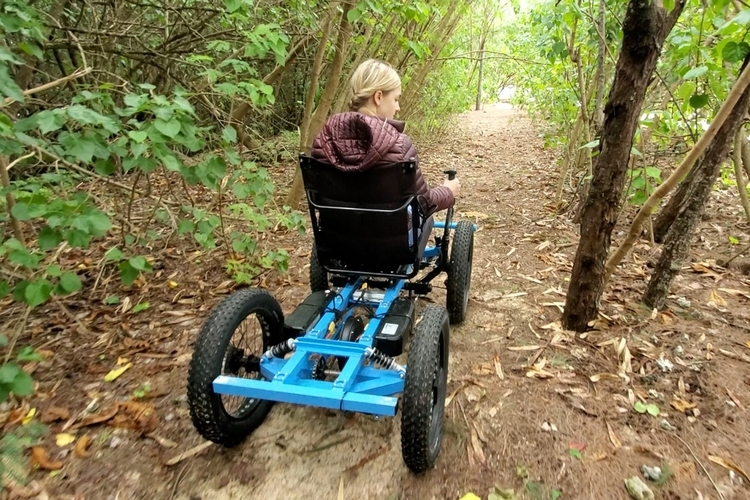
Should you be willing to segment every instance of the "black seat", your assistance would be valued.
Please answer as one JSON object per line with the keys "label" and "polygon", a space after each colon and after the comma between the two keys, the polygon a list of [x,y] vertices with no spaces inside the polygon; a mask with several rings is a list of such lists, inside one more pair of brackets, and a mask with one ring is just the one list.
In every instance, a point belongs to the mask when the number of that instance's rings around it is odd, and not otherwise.
{"label": "black seat", "polygon": [[299,159],[311,217],[318,260],[326,270],[333,273],[410,278],[417,274],[420,262],[432,228],[433,217],[425,217],[416,187],[416,161],[409,161],[373,168],[363,172],[343,172],[324,162],[319,161],[303,154]]}

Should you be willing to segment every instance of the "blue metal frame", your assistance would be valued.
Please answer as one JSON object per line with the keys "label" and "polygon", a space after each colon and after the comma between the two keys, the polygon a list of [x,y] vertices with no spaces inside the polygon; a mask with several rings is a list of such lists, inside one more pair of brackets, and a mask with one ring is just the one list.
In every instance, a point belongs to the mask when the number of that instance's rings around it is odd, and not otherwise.
{"label": "blue metal frame", "polygon": [[[261,359],[261,373],[265,380],[255,380],[221,375],[214,380],[213,386],[215,393],[289,403],[309,405],[355,412],[392,416],[396,413],[397,397],[404,389],[405,368],[397,364],[391,369],[375,368],[373,364],[364,367],[365,361],[369,358],[376,333],[382,320],[403,288],[406,280],[398,280],[384,292],[382,299],[375,301],[368,299],[368,290],[363,287],[366,278],[362,277],[351,283],[332,296],[322,316],[305,335],[291,341],[294,346],[293,355],[286,360],[264,354]],[[336,318],[355,304],[377,307],[375,313],[357,342],[335,340],[340,337],[341,321],[333,334],[329,334],[329,326]],[[315,380],[311,377],[315,358],[320,355],[341,357],[349,359],[344,368],[334,381]]]}
{"label": "blue metal frame", "polygon": [[[254,380],[222,375],[213,380],[214,393],[281,402],[387,416],[395,416],[399,393],[403,393],[406,368],[397,364],[388,369],[375,367],[375,362],[365,367],[365,362],[370,359],[375,335],[383,318],[404,287],[406,279],[398,279],[383,293],[383,297],[373,300],[365,286],[367,276],[361,276],[332,295],[321,317],[304,335],[290,341],[293,346],[292,356],[287,359],[276,358],[267,352],[260,359],[261,374],[265,380]],[[353,305],[367,305],[377,309],[357,342],[339,340],[344,320],[349,316]],[[315,360],[321,355],[327,358],[333,356],[347,359],[345,366],[333,381],[316,380],[312,376]],[[439,257],[442,248],[430,245],[424,251],[422,261]],[[445,229],[445,221],[435,221],[433,229]],[[340,316],[337,327],[333,332],[329,331],[330,325],[336,322],[336,316]],[[457,224],[453,221],[448,228],[455,229]]]}

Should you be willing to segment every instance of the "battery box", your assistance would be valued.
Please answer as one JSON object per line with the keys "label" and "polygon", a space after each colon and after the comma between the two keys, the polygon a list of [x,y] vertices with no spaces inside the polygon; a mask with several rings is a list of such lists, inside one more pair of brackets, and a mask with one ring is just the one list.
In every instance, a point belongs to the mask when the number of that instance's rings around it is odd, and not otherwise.
{"label": "battery box", "polygon": [[404,341],[408,338],[412,331],[415,311],[415,305],[413,301],[407,298],[398,298],[394,302],[386,316],[381,320],[374,338],[374,346],[387,355],[393,357],[400,355],[403,351]]}
{"label": "battery box", "polygon": [[296,337],[303,335],[309,327],[315,323],[321,316],[326,307],[330,298],[329,294],[325,290],[313,292],[303,302],[299,304],[291,314],[285,318],[285,333],[287,338]]}

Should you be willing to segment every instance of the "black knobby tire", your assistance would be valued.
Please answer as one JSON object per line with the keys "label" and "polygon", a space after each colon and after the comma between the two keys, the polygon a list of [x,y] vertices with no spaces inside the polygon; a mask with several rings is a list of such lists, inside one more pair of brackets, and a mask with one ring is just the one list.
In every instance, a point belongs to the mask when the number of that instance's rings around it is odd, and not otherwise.
{"label": "black knobby tire", "polygon": [[450,268],[446,285],[447,291],[446,304],[451,324],[456,324],[464,321],[467,309],[470,288],[473,253],[473,241],[474,237],[473,224],[468,221],[459,221],[453,236],[453,241],[450,256]]}
{"label": "black knobby tire", "polygon": [[[236,446],[262,423],[273,405],[272,401],[244,398],[237,415],[230,414],[225,407],[220,394],[214,392],[212,383],[217,376],[221,375],[226,355],[235,347],[230,345],[234,332],[245,319],[252,315],[256,316],[262,328],[263,350],[284,341],[283,330],[283,313],[277,301],[265,290],[247,288],[235,292],[218,304],[202,327],[197,339],[189,368],[187,390],[188,404],[193,425],[204,438],[218,444],[228,447]],[[252,355],[261,356],[263,352],[253,352]]]}
{"label": "black knobby tire", "polygon": [[403,460],[409,469],[416,473],[421,473],[435,466],[441,446],[443,434],[443,425],[448,369],[449,343],[449,320],[447,312],[442,306],[432,304],[426,307],[421,321],[416,327],[408,357],[402,407],[401,443]]}
{"label": "black knobby tire", "polygon": [[322,266],[318,260],[317,253],[315,245],[313,245],[310,257],[310,270],[309,274],[310,288],[311,292],[322,291],[330,289],[327,271]]}

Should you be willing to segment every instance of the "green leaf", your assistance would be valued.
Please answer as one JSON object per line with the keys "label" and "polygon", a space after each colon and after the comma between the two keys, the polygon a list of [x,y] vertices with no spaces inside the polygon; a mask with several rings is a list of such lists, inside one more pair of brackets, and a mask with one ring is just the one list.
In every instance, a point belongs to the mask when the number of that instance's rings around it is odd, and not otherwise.
{"label": "green leaf", "polygon": [[236,142],[237,138],[237,133],[236,131],[233,127],[229,126],[224,128],[222,132],[222,136],[224,140],[230,143],[232,143]]}
{"label": "green leaf", "polygon": [[88,223],[90,231],[93,236],[103,236],[112,226],[110,219],[104,213],[98,212],[99,213],[94,213],[88,216]]}
{"label": "green leaf", "polygon": [[750,51],[750,44],[744,41],[739,43],[730,40],[724,47],[722,51],[722,59],[727,62],[732,63],[743,61]]}
{"label": "green leaf", "polygon": [[22,89],[17,85],[9,73],[7,65],[0,65],[0,95],[9,97],[19,102],[24,102],[24,97]]}
{"label": "green leaf", "polygon": [[34,389],[33,380],[31,376],[23,370],[19,370],[12,384],[12,391],[15,395],[20,396],[28,396],[34,394]]}
{"label": "green leaf", "polygon": [[34,308],[42,304],[48,300],[52,291],[52,285],[47,279],[41,279],[33,282],[29,283],[24,292],[24,298],[31,308]]}
{"label": "green leaf", "polygon": [[[556,489],[551,492],[551,500],[558,500],[562,495],[562,491]],[[664,1],[665,7],[667,2],[667,1],[666,0]],[[674,2],[674,0],[670,0],[673,2]]]}
{"label": "green leaf", "polygon": [[707,66],[700,66],[691,69],[683,75],[683,80],[689,80],[698,78],[706,73],[708,70]]}
{"label": "green leaf", "polygon": [[660,179],[661,177],[661,172],[658,168],[654,167],[645,167],[646,175],[650,178],[656,179]]}
{"label": "green leaf", "polygon": [[134,281],[139,277],[140,272],[136,269],[127,261],[122,261],[118,266],[120,270],[121,274],[121,279],[123,283],[127,286],[132,285]]}
{"label": "green leaf", "polygon": [[243,3],[243,0],[224,0],[224,3],[229,13],[231,13],[235,12],[242,7]]}
{"label": "green leaf", "polygon": [[72,293],[80,290],[82,286],[80,279],[75,273],[69,272],[64,272],[60,278],[60,286],[64,291],[68,293]]}
{"label": "green leaf", "polygon": [[595,148],[599,146],[599,139],[596,139],[584,145],[579,148],[580,149],[588,148],[591,149]]}
{"label": "green leaf", "polygon": [[735,245],[739,244],[739,240],[735,237],[730,235],[728,238],[729,242],[733,245]]}
{"label": "green leaf", "polygon": [[173,118],[168,121],[165,121],[161,119],[156,119],[154,122],[154,127],[161,133],[166,136],[170,138],[175,138],[179,133],[181,129],[181,124],[179,120],[175,118]]}
{"label": "green leaf", "polygon": [[350,23],[354,23],[359,20],[362,16],[362,11],[355,7],[347,12],[347,19]]}
{"label": "green leaf", "polygon": [[11,384],[15,379],[20,369],[15,363],[6,363],[0,367],[0,383],[5,384]]}
{"label": "green leaf", "polygon": [[633,406],[636,412],[641,413],[641,414],[645,413],[647,409],[645,404],[640,401],[636,401],[634,405]]}
{"label": "green leaf", "polygon": [[147,132],[143,131],[131,131],[127,133],[129,134],[128,135],[131,139],[137,143],[141,143],[145,141],[146,140],[148,136]]}
{"label": "green leaf", "polygon": [[149,308],[149,302],[145,302],[143,303],[139,303],[134,306],[132,310],[133,313],[137,313],[145,310]]}
{"label": "green leaf", "polygon": [[121,261],[124,257],[123,252],[116,247],[113,247],[106,252],[104,256],[105,260],[117,261]]}
{"label": "green leaf", "polygon": [[149,270],[151,267],[143,256],[134,256],[129,259],[130,265],[135,269],[141,271]]}
{"label": "green leaf", "polygon": [[191,233],[195,230],[195,226],[194,222],[188,219],[181,219],[178,224],[178,234],[183,235],[181,234]]}
{"label": "green leaf", "polygon": [[576,449],[572,448],[568,450],[570,451],[569,452],[570,456],[576,458],[580,460],[582,460],[582,455],[580,451]]}
{"label": "green leaf", "polygon": [[8,339],[4,334],[0,333],[0,347],[7,347],[8,343]]}
{"label": "green leaf", "polygon": [[38,353],[30,346],[23,346],[19,351],[16,357],[17,361],[23,363],[28,362],[43,361],[44,358]]}
{"label": "green leaf", "polygon": [[658,406],[654,404],[648,404],[646,407],[647,412],[651,415],[655,417],[659,415],[660,414],[660,410]]}
{"label": "green leaf", "polygon": [[709,98],[707,94],[696,94],[690,97],[689,103],[692,108],[697,109],[701,108],[707,105]]}
{"label": "green leaf", "polygon": [[38,243],[40,250],[46,251],[57,247],[61,242],[63,238],[61,232],[57,230],[52,228],[47,225],[40,231],[38,239]]}
{"label": "green leaf", "polygon": [[675,5],[675,0],[663,0],[663,5],[666,11],[670,12],[674,9]]}
{"label": "green leaf", "polygon": [[37,125],[41,134],[46,134],[61,129],[66,121],[66,116],[63,114],[54,110],[46,110],[37,114]]}
{"label": "green leaf", "polygon": [[78,229],[67,229],[63,231],[63,237],[68,243],[71,247],[76,248],[84,248],[88,246],[91,238],[88,232],[82,231]]}
{"label": "green leaf", "polygon": [[105,300],[105,304],[110,305],[120,304],[120,299],[117,295],[112,295],[106,298]]}
{"label": "green leaf", "polygon": [[[11,289],[9,284],[5,281],[1,279],[0,280],[0,299],[4,298],[6,296],[10,293]],[[3,347],[2,340],[2,334],[0,334],[0,347]]]}

